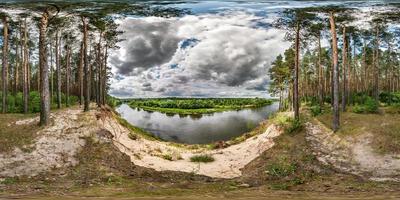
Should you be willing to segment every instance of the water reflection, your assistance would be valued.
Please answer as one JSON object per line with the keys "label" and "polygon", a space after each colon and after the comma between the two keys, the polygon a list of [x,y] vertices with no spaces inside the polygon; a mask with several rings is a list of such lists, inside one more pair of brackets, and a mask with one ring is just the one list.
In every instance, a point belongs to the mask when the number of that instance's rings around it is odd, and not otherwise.
{"label": "water reflection", "polygon": [[116,109],[121,115],[125,119],[130,123],[147,131],[164,140],[169,141],[192,144],[201,144],[214,142],[224,140],[228,140],[234,137],[236,137],[254,128],[262,121],[278,109],[277,103],[267,106],[255,109],[247,109],[235,111],[229,111],[210,114],[196,115],[166,114],[158,112],[151,112],[136,108],[134,109],[125,104],[122,105]]}

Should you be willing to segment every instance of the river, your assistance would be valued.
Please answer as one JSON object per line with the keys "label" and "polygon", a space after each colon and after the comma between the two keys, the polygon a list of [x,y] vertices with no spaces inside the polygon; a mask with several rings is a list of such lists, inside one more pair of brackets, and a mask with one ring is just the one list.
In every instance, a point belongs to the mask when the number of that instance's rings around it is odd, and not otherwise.
{"label": "river", "polygon": [[276,112],[278,108],[278,103],[274,103],[271,105],[258,108],[237,110],[213,113],[209,114],[190,115],[168,114],[158,112],[146,111],[139,108],[132,108],[126,104],[123,104],[116,109],[121,116],[130,123],[135,126],[143,129],[157,137],[167,141],[190,144],[205,144],[220,141],[225,141],[234,138],[254,129],[260,122],[268,118],[271,114]]}

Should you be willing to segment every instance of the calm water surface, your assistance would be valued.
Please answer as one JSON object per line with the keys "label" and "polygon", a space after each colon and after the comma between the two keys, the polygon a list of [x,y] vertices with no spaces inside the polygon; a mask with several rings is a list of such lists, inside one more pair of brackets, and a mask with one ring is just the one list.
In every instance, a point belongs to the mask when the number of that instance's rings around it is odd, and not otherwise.
{"label": "calm water surface", "polygon": [[278,103],[274,103],[274,104],[260,108],[254,109],[245,109],[237,111],[228,111],[215,113],[211,114],[193,115],[165,114],[164,113],[147,111],[137,108],[132,108],[126,104],[119,106],[117,110],[123,118],[133,125],[141,128],[164,140],[182,143],[193,144],[202,144],[231,139],[249,131],[256,127],[260,122],[268,118],[273,113],[277,111],[278,107]]}

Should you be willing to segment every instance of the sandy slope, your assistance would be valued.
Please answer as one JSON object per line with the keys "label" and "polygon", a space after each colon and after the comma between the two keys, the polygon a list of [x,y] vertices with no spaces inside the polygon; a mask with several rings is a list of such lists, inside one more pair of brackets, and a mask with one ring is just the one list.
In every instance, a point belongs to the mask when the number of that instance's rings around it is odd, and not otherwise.
{"label": "sandy slope", "polygon": [[[240,169],[257,157],[263,152],[274,145],[273,138],[279,135],[280,133],[276,126],[272,125],[262,134],[252,137],[241,143],[224,149],[213,150],[203,149],[191,150],[186,148],[174,146],[169,143],[145,139],[139,136],[135,140],[129,139],[130,130],[119,124],[111,112],[93,110],[87,113],[83,113],[79,107],[74,107],[70,109],[58,111],[51,115],[53,123],[39,132],[37,138],[31,147],[32,151],[28,152],[24,152],[17,148],[13,152],[0,154],[0,177],[19,176],[23,175],[32,176],[53,169],[71,166],[77,164],[75,157],[85,143],[84,137],[95,136],[95,138],[104,137],[111,134],[113,139],[113,143],[123,152],[129,156],[134,164],[160,171],[166,170],[177,171],[199,174],[217,178],[232,178],[241,176]],[[194,163],[189,161],[191,156],[204,154],[211,155],[216,161],[209,163]],[[16,126],[28,123],[38,123],[38,118],[17,121],[9,126]],[[172,161],[162,158],[163,155],[169,155],[174,159]]]}

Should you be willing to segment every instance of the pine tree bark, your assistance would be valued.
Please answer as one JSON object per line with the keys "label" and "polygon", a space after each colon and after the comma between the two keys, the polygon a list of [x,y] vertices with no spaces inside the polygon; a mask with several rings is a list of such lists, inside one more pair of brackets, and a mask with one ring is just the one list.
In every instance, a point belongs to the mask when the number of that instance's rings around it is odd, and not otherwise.
{"label": "pine tree bark", "polygon": [[66,107],[69,107],[69,103],[70,87],[70,71],[71,65],[70,67],[71,62],[70,64],[71,54],[71,50],[69,46],[67,46],[66,65],[66,95],[65,93],[66,97]]}
{"label": "pine tree bark", "polygon": [[84,110],[85,112],[89,111],[90,95],[90,88],[91,90],[90,83],[90,73],[88,68],[88,64],[87,47],[88,49],[87,38],[88,34],[87,25],[86,19],[82,16],[81,18],[83,26],[83,61],[84,73],[85,79],[84,77],[85,87],[85,93]]}
{"label": "pine tree bark", "polygon": [[108,80],[107,73],[107,67],[108,51],[108,44],[106,44],[104,56],[103,73],[102,79],[103,83],[102,86],[103,84],[102,100],[102,104],[104,105],[106,104],[107,88],[107,78]]}
{"label": "pine tree bark", "polygon": [[40,78],[41,82],[40,87],[41,104],[40,121],[40,125],[48,125],[50,120],[49,118],[50,112],[49,86],[48,74],[47,53],[46,36],[48,24],[49,14],[47,8],[43,13],[40,20],[39,27],[39,56]]}
{"label": "pine tree bark", "polygon": [[322,110],[323,104],[323,94],[322,77],[323,71],[321,63],[321,35],[319,32],[318,37],[318,93],[319,105]]}
{"label": "pine tree bark", "polygon": [[330,29],[332,37],[333,60],[333,127],[333,131],[336,132],[339,128],[340,124],[339,113],[339,77],[338,60],[338,56],[337,39],[335,21],[335,17],[333,12],[331,12],[330,15]]}
{"label": "pine tree bark", "polygon": [[347,43],[346,32],[346,28],[347,27],[343,26],[343,47],[342,54],[343,52],[342,59],[342,76],[343,80],[342,101],[342,111],[345,112],[346,110],[346,106],[347,84],[347,79],[346,75],[347,71]]}
{"label": "pine tree bark", "polygon": [[61,107],[61,74],[60,57],[59,53],[60,55],[59,49],[60,43],[59,30],[57,30],[56,33],[55,55],[56,59],[56,69],[57,77],[56,75],[57,89],[56,93],[57,97],[57,108],[60,109]]}
{"label": "pine tree bark", "polygon": [[23,47],[24,51],[23,60],[23,95],[24,113],[28,113],[29,91],[28,84],[29,79],[28,78],[28,72],[29,74],[28,67],[28,44],[27,29],[26,18],[24,21],[24,32]]}
{"label": "pine tree bark", "polygon": [[3,26],[3,49],[2,54],[3,52],[2,67],[2,113],[6,113],[8,105],[7,105],[8,85],[8,53],[9,55],[8,46],[9,43],[8,38],[8,21],[7,16],[3,16],[2,20]]}
{"label": "pine tree bark", "polygon": [[298,89],[299,69],[299,65],[300,41],[300,27],[299,23],[297,23],[296,28],[295,48],[295,63],[294,76],[293,95],[293,100],[294,116],[296,120],[299,120],[300,119],[299,112],[299,96]]}
{"label": "pine tree bark", "polygon": [[80,49],[79,65],[78,68],[78,77],[80,97],[80,105],[83,105],[84,103],[84,91],[83,72],[83,66],[84,60],[83,62],[84,57],[83,55],[84,51],[83,50],[84,46],[82,41]]}
{"label": "pine tree bark", "polygon": [[379,101],[379,28],[377,25],[376,29],[375,42],[375,48],[374,65],[374,96],[375,100]]}

